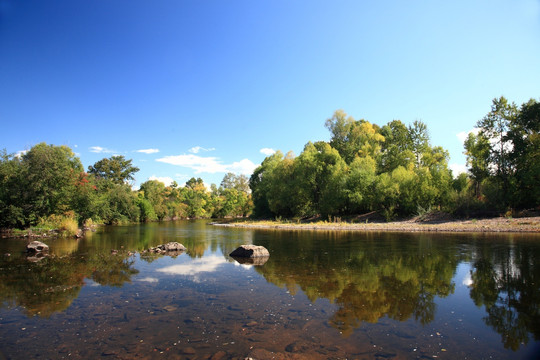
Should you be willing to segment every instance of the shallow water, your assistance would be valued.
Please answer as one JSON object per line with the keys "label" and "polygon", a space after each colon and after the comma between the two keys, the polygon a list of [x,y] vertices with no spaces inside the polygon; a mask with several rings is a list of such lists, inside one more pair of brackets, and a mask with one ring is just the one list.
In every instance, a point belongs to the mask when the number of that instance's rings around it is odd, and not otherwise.
{"label": "shallow water", "polygon": [[[56,358],[183,359],[242,359],[247,356],[259,359],[433,359],[534,359],[540,352],[540,237],[532,235],[436,234],[418,234],[231,229],[211,226],[203,220],[129,226],[107,227],[80,240],[67,239],[45,240],[51,248],[49,256],[42,259],[28,259],[23,252],[27,240],[1,239],[0,254],[11,253],[0,258],[0,359]],[[272,254],[266,263],[257,266],[238,263],[227,255],[240,244],[264,245]],[[171,241],[181,242],[189,249],[177,257],[143,254],[142,250]]]}

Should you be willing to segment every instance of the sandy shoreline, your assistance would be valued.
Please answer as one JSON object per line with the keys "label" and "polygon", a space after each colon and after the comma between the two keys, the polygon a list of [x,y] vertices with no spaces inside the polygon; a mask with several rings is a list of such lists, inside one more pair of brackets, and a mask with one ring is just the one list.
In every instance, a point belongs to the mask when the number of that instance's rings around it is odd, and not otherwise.
{"label": "sandy shoreline", "polygon": [[326,222],[304,223],[292,223],[272,221],[254,221],[248,220],[220,223],[211,223],[215,226],[235,227],[242,228],[273,229],[294,230],[331,230],[360,231],[381,231],[404,232],[467,232],[522,233],[540,233],[540,217],[507,218],[501,217],[496,218],[464,220],[453,220],[434,222],[419,222],[414,219],[409,220],[389,222],[357,223],[340,222],[336,223]]}

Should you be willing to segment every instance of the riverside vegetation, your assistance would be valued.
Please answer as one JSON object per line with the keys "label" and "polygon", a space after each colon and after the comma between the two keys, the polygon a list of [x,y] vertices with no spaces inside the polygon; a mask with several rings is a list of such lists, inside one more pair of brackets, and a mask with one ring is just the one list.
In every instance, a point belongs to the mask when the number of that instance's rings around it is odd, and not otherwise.
{"label": "riverside vegetation", "polygon": [[540,203],[540,102],[533,99],[519,106],[502,97],[493,100],[491,110],[476,123],[477,132],[470,133],[464,144],[468,171],[455,177],[448,167],[449,151],[431,144],[427,125],[418,119],[408,126],[396,119],[381,127],[362,119],[356,120],[339,109],[325,124],[331,134],[330,142],[308,142],[299,156],[279,151],[265,159],[249,179],[243,175],[227,174],[219,187],[213,184],[209,191],[201,179],[192,178],[182,187],[175,183],[168,186],[154,179],[142,183],[139,190],[133,190],[129,183],[139,169],[121,155],[103,159],[84,170],[80,160],[67,146],[38,144],[21,156],[9,154],[4,150],[0,157],[0,228],[56,227],[70,233],[80,225],[91,223],[110,224],[188,218],[233,217],[286,218],[290,219],[352,217],[357,214],[376,212],[388,220],[441,210],[458,216],[473,217],[504,214],[508,216],[539,207]]}

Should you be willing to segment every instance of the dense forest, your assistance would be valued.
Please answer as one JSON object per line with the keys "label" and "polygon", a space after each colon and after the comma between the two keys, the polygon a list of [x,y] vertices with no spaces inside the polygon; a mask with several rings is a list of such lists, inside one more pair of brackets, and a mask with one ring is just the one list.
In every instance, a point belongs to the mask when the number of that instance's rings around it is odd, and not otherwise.
{"label": "dense forest", "polygon": [[396,119],[381,127],[364,120],[356,120],[340,109],[325,123],[331,134],[330,142],[308,142],[299,156],[278,152],[266,158],[250,178],[255,216],[298,218],[318,216],[345,216],[377,211],[389,220],[397,216],[408,216],[438,209],[462,216],[503,213],[540,206],[540,103],[532,99],[519,107],[502,97],[493,100],[491,110],[476,124],[477,132],[470,133],[464,145],[469,172],[454,177],[448,166],[449,153],[444,149],[431,144],[427,125],[419,120],[408,126]]}
{"label": "dense forest", "polygon": [[209,190],[201,179],[192,178],[182,187],[175,183],[168,186],[154,179],[142,183],[139,190],[133,190],[130,183],[139,169],[121,155],[100,160],[85,171],[80,160],[69,147],[38,144],[22,155],[8,154],[4,149],[0,154],[0,228],[24,228],[46,224],[58,228],[67,228],[91,222],[108,224],[183,218],[236,217],[241,216],[301,218],[350,216],[376,211],[388,219],[441,210],[460,216],[508,213],[538,207],[540,203],[540,102],[533,99],[519,106],[501,97],[493,100],[491,110],[475,124],[477,131],[470,133],[464,144],[468,172],[454,177],[448,166],[449,153],[441,147],[432,145],[426,124],[418,120],[407,126],[399,120],[393,120],[382,127],[365,120],[356,120],[339,109],[325,124],[331,135],[330,141],[308,142],[299,156],[278,152],[266,158],[249,179],[242,175],[226,174],[219,187],[212,184]]}
{"label": "dense forest", "polygon": [[167,186],[156,180],[150,180],[141,184],[139,190],[133,191],[130,183],[139,169],[122,156],[114,156],[100,160],[84,171],[80,160],[69,147],[49,145],[40,143],[21,156],[8,155],[5,151],[1,154],[0,167],[0,228],[23,228],[33,226],[40,226],[76,231],[77,226],[90,222],[109,224],[182,218],[205,218],[209,217],[246,216],[250,214],[252,206],[247,177],[230,173],[225,175],[219,188],[212,183],[210,191],[200,178],[192,178],[181,188],[177,183]]}

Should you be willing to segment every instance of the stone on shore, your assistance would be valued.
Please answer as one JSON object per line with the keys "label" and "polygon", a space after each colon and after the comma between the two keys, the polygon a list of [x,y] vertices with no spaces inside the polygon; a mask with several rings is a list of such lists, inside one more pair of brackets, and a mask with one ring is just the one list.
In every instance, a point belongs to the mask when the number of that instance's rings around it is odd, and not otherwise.
{"label": "stone on shore", "polygon": [[49,250],[49,246],[42,242],[38,241],[31,241],[27,246],[27,252],[29,252],[33,253],[47,251]]}
{"label": "stone on shore", "polygon": [[268,257],[270,256],[269,252],[266,248],[262,246],[252,245],[242,245],[228,255],[232,257],[249,258]]}

